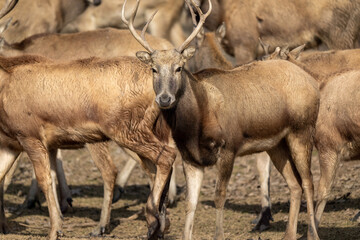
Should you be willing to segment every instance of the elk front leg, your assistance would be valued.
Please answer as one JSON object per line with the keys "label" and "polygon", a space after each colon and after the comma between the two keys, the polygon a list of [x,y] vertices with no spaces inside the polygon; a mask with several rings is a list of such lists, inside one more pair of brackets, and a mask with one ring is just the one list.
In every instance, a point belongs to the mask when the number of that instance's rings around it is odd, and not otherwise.
{"label": "elk front leg", "polygon": [[232,173],[233,168],[234,158],[233,154],[221,154],[224,156],[217,162],[218,174],[215,191],[215,197],[216,219],[216,226],[215,235],[214,239],[219,240],[224,239],[223,218],[224,220],[223,213],[224,205],[226,200],[226,196],[227,186]]}
{"label": "elk front leg", "polygon": [[271,212],[270,189],[270,172],[271,168],[270,161],[271,160],[269,156],[266,152],[261,152],[263,153],[256,154],[257,168],[259,175],[259,180],[261,188],[261,206],[262,208],[259,216],[251,223],[256,224],[253,230],[264,231],[270,227],[270,220],[274,221]]}
{"label": "elk front leg", "polygon": [[51,166],[49,156],[49,152],[41,141],[37,139],[31,138],[18,138],[19,141],[28,155],[34,167],[35,172],[38,183],[42,190],[45,195],[48,204],[49,216],[50,214],[51,230],[49,236],[50,240],[55,240],[62,235],[62,218],[60,209],[57,207],[56,202],[57,201],[52,188]]}
{"label": "elk front leg", "polygon": [[301,198],[302,193],[301,182],[300,176],[298,174],[294,165],[290,160],[291,158],[288,147],[284,142],[283,142],[273,149],[269,150],[268,153],[274,165],[284,178],[290,190],[290,204],[289,219],[288,221],[285,235],[283,239],[286,240],[296,240],[297,227],[299,210],[300,210]]}
{"label": "elk front leg", "polygon": [[4,198],[4,193],[3,186],[4,178],[7,173],[13,165],[20,152],[11,150],[6,148],[0,148],[0,162],[1,160],[0,169],[0,184],[1,182],[0,189],[0,233],[4,233],[5,234],[9,232],[5,216],[4,205],[4,201],[3,196]]}
{"label": "elk front leg", "polygon": [[116,167],[113,162],[109,152],[108,145],[105,141],[104,143],[88,144],[87,143],[87,147],[90,152],[94,162],[100,171],[104,182],[104,196],[103,203],[99,225],[95,229],[91,234],[93,236],[100,236],[104,234],[107,226],[110,222],[111,210],[111,206],[117,173]]}
{"label": "elk front leg", "polygon": [[193,228],[195,211],[197,206],[199,196],[203,178],[204,171],[204,167],[199,167],[192,165],[183,158],[183,164],[186,181],[187,190],[186,195],[186,204],[187,202],[186,211],[185,226],[183,236],[183,240],[192,240],[192,232]]}

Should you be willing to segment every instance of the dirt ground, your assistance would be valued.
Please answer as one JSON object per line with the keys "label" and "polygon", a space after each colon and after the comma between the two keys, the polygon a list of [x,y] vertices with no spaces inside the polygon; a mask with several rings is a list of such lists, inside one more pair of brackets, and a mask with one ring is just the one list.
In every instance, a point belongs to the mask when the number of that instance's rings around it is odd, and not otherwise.
{"label": "dirt ground", "polygon": [[[289,205],[289,191],[284,181],[276,169],[272,166],[271,181],[271,199],[273,204],[272,209],[274,220],[270,229],[262,233],[250,231],[253,227],[250,223],[257,215],[260,210],[260,188],[254,159],[250,156],[243,159],[237,159],[229,185],[227,201],[225,205],[224,222],[224,230],[226,239],[263,239],[281,239],[284,233],[288,217]],[[102,180],[99,172],[95,166],[86,150],[69,151],[63,151],[65,172],[73,195],[73,207],[68,213],[64,214],[64,239],[88,239],[90,233],[99,219],[103,193]],[[343,162],[339,168],[337,176],[330,200],[327,204],[320,228],[319,233],[321,239],[353,239],[360,239],[360,222],[350,221],[360,209],[360,161]],[[42,208],[19,210],[19,207],[25,199],[30,183],[31,169],[31,163],[24,157],[21,162],[11,185],[5,195],[6,214],[11,231],[9,235],[0,235],[0,240],[27,239],[45,239],[50,229],[47,206],[42,196]],[[134,215],[140,212],[144,207],[149,192],[148,179],[140,168],[136,167],[129,181],[122,199],[113,205],[111,223],[106,235],[102,239],[145,239],[147,231],[145,219],[142,214]],[[215,213],[213,201],[216,172],[216,168],[207,168],[196,213],[193,235],[194,240],[207,239],[212,239],[215,228]],[[177,185],[180,192],[178,204],[169,210],[169,216],[171,223],[170,231],[165,238],[169,240],[181,238],[184,224],[185,210],[185,183],[181,163],[176,166],[177,173]],[[298,228],[298,239],[306,236],[307,227],[305,210],[300,213]],[[116,163],[120,167],[125,164],[122,158],[122,151],[112,144],[112,154]],[[312,170],[316,188],[319,177],[318,160],[314,157]]]}

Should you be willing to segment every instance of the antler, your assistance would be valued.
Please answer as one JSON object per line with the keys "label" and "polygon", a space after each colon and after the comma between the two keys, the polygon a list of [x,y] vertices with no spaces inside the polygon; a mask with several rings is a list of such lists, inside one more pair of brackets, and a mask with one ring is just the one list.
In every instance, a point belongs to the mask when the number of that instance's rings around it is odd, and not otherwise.
{"label": "antler", "polygon": [[10,12],[15,6],[18,2],[18,0],[7,0],[5,5],[0,11],[0,19],[2,18]]}
{"label": "antler", "polygon": [[[192,5],[194,6],[199,14],[200,18],[199,22],[196,27],[191,34],[177,50],[178,52],[182,52],[190,43],[196,36],[201,29],[206,19],[210,14],[212,9],[212,5],[211,0],[207,0],[209,1],[209,8],[205,15],[201,10],[200,7],[195,4],[193,0],[191,0]],[[194,23],[194,20],[193,21]]]}
{"label": "antler", "polygon": [[155,51],[153,50],[145,39],[145,33],[147,29],[149,24],[152,20],[157,12],[157,11],[154,12],[144,27],[142,31],[141,37],[139,34],[138,34],[133,25],[133,22],[134,20],[139,6],[140,0],[137,0],[136,6],[135,7],[130,17],[130,22],[126,20],[125,15],[125,7],[127,0],[125,0],[123,4],[122,13],[121,19],[128,27],[131,33],[134,37],[147,51],[151,53]]}
{"label": "antler", "polygon": [[190,0],[185,0],[185,2],[187,6],[188,7],[191,14],[193,24],[193,28],[195,28],[197,24],[196,18],[196,14],[195,14],[193,9],[189,1]]}

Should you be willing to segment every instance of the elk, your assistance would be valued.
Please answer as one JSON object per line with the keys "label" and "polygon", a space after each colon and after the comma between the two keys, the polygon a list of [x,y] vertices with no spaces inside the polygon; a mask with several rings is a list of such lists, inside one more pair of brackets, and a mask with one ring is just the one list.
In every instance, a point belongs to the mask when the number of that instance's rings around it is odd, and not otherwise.
{"label": "elk", "polygon": [[[356,114],[358,110],[356,103],[357,94],[351,94],[360,90],[359,82],[360,72],[360,49],[346,50],[316,51],[302,52],[305,46],[305,44],[290,51],[285,48],[277,48],[275,52],[271,54],[270,59],[286,59],[302,68],[316,79],[320,88],[320,93],[321,101],[318,118],[316,123],[315,146],[318,150],[321,174],[318,191],[318,199],[316,207],[316,224],[319,225],[327,201],[330,196],[331,189],[333,184],[340,161],[352,160],[356,158],[360,153],[359,149],[355,147],[359,142],[357,134],[360,129],[356,124],[357,120]],[[265,176],[269,174],[264,168],[258,168],[264,182],[269,182],[269,179]]]}
{"label": "elk", "polygon": [[[196,51],[193,57],[189,60],[189,64],[191,72],[196,72],[208,68],[216,68],[226,70],[234,69],[232,62],[228,60],[228,58],[221,45],[221,43],[227,30],[224,23],[219,26],[215,32],[207,32],[205,33],[203,29],[197,34],[195,43]],[[260,172],[261,204],[261,210],[259,215],[253,222],[255,225],[253,229],[262,231],[268,229],[270,226],[270,220],[273,220],[271,213],[271,206],[269,184],[268,185],[270,170],[270,158],[265,152],[254,155],[256,159],[258,171]],[[193,25],[197,25],[195,21]]]}
{"label": "elk", "polygon": [[[146,0],[142,2],[141,9],[138,14],[138,17],[134,24],[137,29],[145,23],[145,19],[150,15],[154,8],[159,9],[159,16],[153,22],[152,26],[149,26],[149,31],[152,35],[170,40],[174,44],[180,44],[185,39],[185,35],[182,26],[184,19],[184,0]],[[68,24],[62,31],[64,33],[94,30],[98,28],[110,27],[125,28],[125,26],[120,19],[120,12],[124,1],[112,0],[106,0],[98,7],[90,7],[80,15],[73,21]],[[134,6],[134,2],[130,3],[130,7]]]}
{"label": "elk", "polygon": [[[0,55],[5,56],[17,56],[25,54],[38,54],[53,59],[62,61],[65,60],[73,60],[81,58],[85,58],[93,56],[110,58],[118,56],[132,56],[138,51],[143,49],[141,45],[134,39],[128,30],[121,30],[109,28],[91,31],[71,34],[60,34],[56,33],[48,34],[41,34],[30,37],[19,43],[13,44],[7,43],[5,39],[0,37]],[[60,190],[61,201],[60,203],[62,212],[65,212],[72,201],[70,191],[66,183],[62,168],[61,158],[58,157],[59,161],[57,161],[58,171],[58,178],[60,186]],[[123,169],[120,175],[118,173],[117,186],[113,201],[119,199],[121,190],[124,186],[135,164],[130,156],[127,164],[127,168]],[[35,180],[33,180],[31,186],[26,202],[28,207],[34,206],[35,202],[38,202],[36,193],[38,188]],[[171,49],[173,45],[164,39],[148,35],[149,42],[160,48]],[[176,188],[175,177],[173,175],[169,191],[169,200],[171,204],[175,201],[176,193]],[[5,190],[10,181],[12,174],[8,174],[5,183]],[[0,25],[1,34],[5,31],[8,24],[5,23],[5,27]]]}
{"label": "elk", "polygon": [[[230,70],[208,69],[192,74],[182,67],[195,52],[195,48],[188,46],[200,30],[211,10],[212,6],[209,0],[209,9],[205,14],[192,2],[200,17],[199,23],[191,34],[180,47],[170,50],[154,50],[145,39],[138,34],[132,25],[139,2],[131,15],[128,27],[132,34],[147,50],[139,52],[135,55],[153,71],[153,88],[156,95],[155,100],[161,110],[161,115],[170,126],[174,140],[182,156],[187,186],[187,201],[185,226],[183,239],[191,239],[194,217],[205,167],[215,165],[219,168],[215,194],[216,220],[215,239],[224,239],[223,220],[223,210],[226,194],[226,188],[231,174],[235,156],[240,156],[256,152],[267,151],[278,170],[282,173],[289,186],[291,194],[289,221],[284,239],[296,239],[297,221],[302,191],[303,189],[307,198],[308,221],[308,239],[319,239],[315,225],[313,199],[313,187],[310,166],[314,130],[319,106],[319,93],[315,80],[308,74],[296,65],[280,60],[256,62]],[[124,15],[124,4],[122,14],[123,21],[127,21]]]}
{"label": "elk", "polygon": [[[284,0],[280,1],[274,0],[270,1],[266,0],[260,1],[230,0],[214,0],[213,2],[217,7],[210,17],[205,26],[213,31],[221,22],[225,22],[227,29],[226,40],[224,43],[228,52],[235,56],[238,65],[252,61],[263,54],[257,40],[260,36],[266,42],[273,46],[283,46],[288,45],[291,49],[305,42],[308,47],[314,46],[321,42],[325,43],[329,49],[345,49],[354,48],[355,42],[359,34],[360,26],[360,0],[350,1],[352,0],[340,1],[320,0],[315,3],[309,0],[293,1]],[[198,3],[202,2],[202,9],[207,10],[207,1],[198,1]]]}
{"label": "elk", "polygon": [[[80,14],[87,9],[88,5],[99,5],[102,0],[54,0],[50,1],[38,0],[27,1],[21,0],[16,6],[16,7],[7,15],[13,19],[11,26],[5,34],[5,39],[10,43],[14,43],[19,42],[26,38],[39,33],[49,33],[58,32],[69,22],[76,18]],[[0,7],[8,4],[9,0],[0,1]],[[17,0],[11,0],[11,4],[19,2]],[[0,24],[4,22],[1,20]]]}
{"label": "elk", "polygon": [[[149,238],[160,235],[165,228],[163,218],[165,209],[163,193],[170,175],[172,164],[175,158],[175,150],[163,142],[170,137],[164,122],[159,119],[160,110],[155,104],[153,100],[155,96],[152,90],[152,77],[151,72],[142,62],[130,57],[121,57],[109,60],[104,60],[93,58],[70,62],[58,63],[39,57],[21,56],[12,58],[0,57],[1,76],[0,107],[0,141],[2,161],[0,175],[0,181],[14,162],[17,155],[23,151],[27,152],[35,170],[36,177],[48,203],[51,224],[50,239],[55,239],[61,234],[62,228],[61,213],[53,189],[54,188],[50,172],[55,170],[51,160],[55,157],[56,149],[66,147],[112,140],[122,147],[126,147],[138,154],[145,163],[149,161],[157,167],[154,185],[147,203],[146,217],[149,227]],[[109,222],[111,201],[106,211],[102,215],[97,232],[102,232],[102,228]],[[98,163],[99,168],[106,168],[102,172],[104,178],[104,173],[115,169],[108,160],[109,165],[107,169],[106,164]],[[113,179],[110,186],[105,186],[109,191],[111,197],[115,179]],[[5,218],[3,213],[0,223],[5,227]],[[23,94],[19,89],[26,89]]]}

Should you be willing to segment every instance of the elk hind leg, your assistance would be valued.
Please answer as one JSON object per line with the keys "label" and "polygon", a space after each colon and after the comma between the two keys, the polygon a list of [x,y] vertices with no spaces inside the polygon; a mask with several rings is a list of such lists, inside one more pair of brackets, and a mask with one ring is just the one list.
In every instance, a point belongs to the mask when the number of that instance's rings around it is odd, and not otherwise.
{"label": "elk hind leg", "polygon": [[116,167],[110,155],[108,147],[108,143],[102,142],[103,143],[87,144],[87,147],[90,152],[94,162],[97,167],[100,171],[104,182],[104,196],[99,225],[97,226],[91,234],[93,236],[100,236],[104,234],[107,226],[110,222],[111,210],[111,206],[117,173]]}
{"label": "elk hind leg", "polygon": [[308,229],[307,238],[312,240],[315,239],[315,240],[319,239],[317,231],[315,222],[314,203],[314,188],[312,178],[311,169],[311,156],[313,145],[313,140],[312,135],[314,131],[314,127],[310,126],[304,129],[297,130],[288,134],[287,138],[287,142],[290,149],[291,155],[295,166],[301,178],[302,185],[302,189],[304,190],[307,203],[308,223]]}
{"label": "elk hind leg", "polygon": [[266,152],[261,152],[263,153],[256,154],[257,169],[259,174],[259,178],[261,193],[261,205],[262,209],[258,217],[251,222],[256,225],[253,229],[253,232],[257,230],[261,232],[269,228],[270,226],[270,220],[274,222],[271,212],[270,189],[270,172],[271,168],[270,161],[271,160],[269,156]]}
{"label": "elk hind leg", "polygon": [[281,141],[278,146],[273,149],[269,150],[268,153],[273,163],[277,170],[281,173],[285,180],[290,190],[290,204],[289,219],[288,221],[285,235],[283,239],[290,240],[296,240],[297,225],[298,221],[298,216],[300,208],[302,191],[301,184],[301,180],[295,167],[291,160],[291,158],[288,147],[284,141]]}

